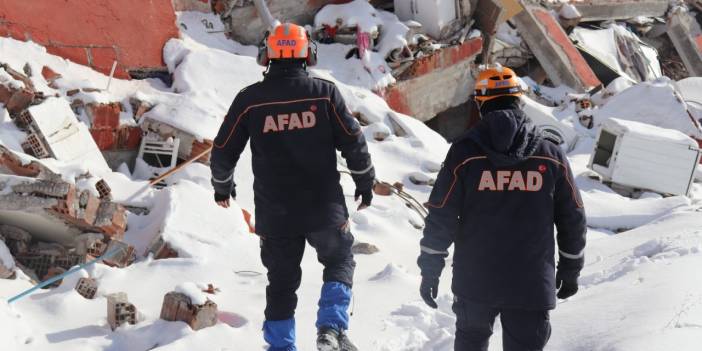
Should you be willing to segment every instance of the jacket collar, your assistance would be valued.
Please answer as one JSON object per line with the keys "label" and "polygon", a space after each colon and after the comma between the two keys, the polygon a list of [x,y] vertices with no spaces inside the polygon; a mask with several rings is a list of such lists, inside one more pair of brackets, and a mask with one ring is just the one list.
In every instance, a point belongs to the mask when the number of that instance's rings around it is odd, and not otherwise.
{"label": "jacket collar", "polygon": [[304,65],[298,62],[275,62],[275,61],[270,64],[268,71],[265,74],[265,79],[274,78],[293,78],[308,77],[309,75]]}

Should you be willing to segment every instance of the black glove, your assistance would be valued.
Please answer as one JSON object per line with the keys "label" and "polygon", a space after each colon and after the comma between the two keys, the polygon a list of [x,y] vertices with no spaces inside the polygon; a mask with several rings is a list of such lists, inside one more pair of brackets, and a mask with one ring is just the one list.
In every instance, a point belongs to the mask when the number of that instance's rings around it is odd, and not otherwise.
{"label": "black glove", "polygon": [[216,202],[219,202],[228,200],[230,197],[235,200],[236,198],[236,192],[235,188],[233,188],[230,195],[229,196],[225,194],[214,193],[214,198]]}
{"label": "black glove", "polygon": [[556,296],[560,299],[566,299],[576,294],[578,290],[578,285],[577,276],[574,277],[563,274],[559,271],[556,276],[556,284],[558,291]]}
{"label": "black glove", "polygon": [[438,296],[439,277],[427,277],[423,276],[420,287],[420,294],[425,303],[430,307],[434,309],[439,308],[435,300]]}
{"label": "black glove", "polygon": [[359,210],[370,206],[373,198],[373,193],[372,188],[370,189],[364,190],[356,189],[354,197],[355,202],[356,200],[357,202],[360,197],[361,199],[361,205],[359,206]]}

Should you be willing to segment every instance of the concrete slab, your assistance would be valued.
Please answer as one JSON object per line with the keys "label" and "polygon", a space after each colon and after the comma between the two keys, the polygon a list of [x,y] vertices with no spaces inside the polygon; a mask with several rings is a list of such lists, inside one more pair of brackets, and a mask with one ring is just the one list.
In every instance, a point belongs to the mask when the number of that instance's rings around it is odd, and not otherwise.
{"label": "concrete slab", "polygon": [[671,40],[677,52],[681,58],[690,76],[702,76],[702,31],[699,24],[695,20],[688,12],[680,11],[676,11],[670,15],[668,22],[668,28],[667,33]]}
{"label": "concrete slab", "polygon": [[669,0],[590,0],[586,1],[578,0],[571,0],[570,3],[576,7],[583,16],[582,21],[599,21],[606,20],[627,19],[639,16],[650,17],[659,17],[664,16],[669,7]]}
{"label": "concrete slab", "polygon": [[482,38],[476,38],[468,41],[461,45],[448,48],[439,51],[433,55],[416,60],[412,67],[405,72],[395,85],[388,88],[381,94],[393,110],[412,116],[422,121],[428,121],[446,109],[460,105],[467,101],[474,84],[471,68],[475,58],[482,50]]}
{"label": "concrete slab", "polygon": [[565,85],[579,91],[584,92],[601,84],[595,74],[559,24],[556,18],[552,16],[548,10],[541,8],[531,7],[515,16],[512,20],[530,49],[546,72],[550,80],[556,85]]}

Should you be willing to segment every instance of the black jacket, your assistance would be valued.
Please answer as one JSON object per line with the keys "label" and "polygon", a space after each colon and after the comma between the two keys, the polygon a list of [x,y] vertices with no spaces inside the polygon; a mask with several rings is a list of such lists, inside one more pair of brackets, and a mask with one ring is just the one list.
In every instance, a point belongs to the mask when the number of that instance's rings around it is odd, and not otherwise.
{"label": "black jacket", "polygon": [[212,181],[216,194],[229,194],[234,190],[233,173],[237,162],[249,139],[251,144],[254,181],[256,229],[259,235],[272,236],[288,234],[297,235],[341,225],[347,220],[348,214],[337,168],[337,149],[345,159],[358,189],[367,190],[372,188],[375,175],[365,140],[358,123],[348,110],[340,93],[334,84],[328,81],[309,77],[303,66],[298,64],[273,64],[263,80],[244,89],[236,96],[215,140],[211,158]]}
{"label": "black jacket", "polygon": [[558,231],[557,240],[560,251],[559,268],[564,275],[576,278],[583,266],[586,228],[584,208],[567,159],[561,149],[554,143],[544,139],[520,109],[509,109],[488,112],[477,126],[451,146],[430,198],[429,210],[418,262],[424,276],[437,277],[441,274],[449,245],[455,244],[453,264],[454,273],[452,287],[455,294],[471,301],[500,308],[513,308],[534,310],[555,308],[554,222]]}

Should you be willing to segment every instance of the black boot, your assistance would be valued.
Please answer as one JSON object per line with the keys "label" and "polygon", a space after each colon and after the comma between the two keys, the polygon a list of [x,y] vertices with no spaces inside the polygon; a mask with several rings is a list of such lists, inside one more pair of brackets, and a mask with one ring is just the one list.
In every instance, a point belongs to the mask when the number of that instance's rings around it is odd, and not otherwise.
{"label": "black boot", "polygon": [[358,351],[358,348],[352,343],[348,337],[343,331],[339,332],[333,329],[329,328],[323,328],[318,331],[317,345],[318,351]]}

